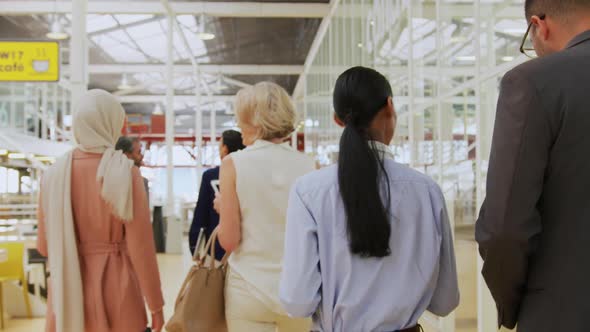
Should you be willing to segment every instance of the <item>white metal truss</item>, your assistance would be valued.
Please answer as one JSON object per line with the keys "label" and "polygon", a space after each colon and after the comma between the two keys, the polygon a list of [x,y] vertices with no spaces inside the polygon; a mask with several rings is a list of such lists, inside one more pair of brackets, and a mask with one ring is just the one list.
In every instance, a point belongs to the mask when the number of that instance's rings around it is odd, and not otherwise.
{"label": "white metal truss", "polygon": [[[200,73],[234,75],[300,75],[303,71],[303,66],[299,65],[251,65],[247,64],[239,65],[221,65],[199,64]],[[133,73],[165,72],[166,64],[90,64],[88,67],[88,74],[110,74]],[[182,65],[176,64],[174,67],[174,73],[193,73],[192,64]],[[62,70],[66,74],[70,72],[70,65],[63,65]]]}
{"label": "white metal truss", "polygon": [[[204,14],[209,16],[228,17],[247,17],[302,18],[323,18],[327,13],[329,8],[327,4],[309,3],[275,3],[253,2],[173,2],[169,4],[177,15],[187,14],[194,15]],[[88,1],[88,14],[166,14],[167,10],[159,2],[153,1]],[[68,14],[72,12],[72,1],[16,1],[1,1],[1,12],[6,15],[27,15],[53,13],[59,13]]]}
{"label": "white metal truss", "polygon": [[[160,103],[166,100],[166,95],[119,95],[118,98],[121,103]],[[204,95],[200,97],[201,102],[231,102],[235,99],[233,95]],[[174,95],[174,102],[191,103],[195,103],[195,95]]]}

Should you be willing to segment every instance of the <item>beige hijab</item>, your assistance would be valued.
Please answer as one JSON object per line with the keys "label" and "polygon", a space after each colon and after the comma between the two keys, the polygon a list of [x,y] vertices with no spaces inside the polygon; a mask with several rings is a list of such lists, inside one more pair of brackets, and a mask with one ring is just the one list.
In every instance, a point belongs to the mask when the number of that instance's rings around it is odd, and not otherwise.
{"label": "beige hijab", "polygon": [[[61,157],[43,174],[42,189],[42,197],[47,233],[49,264],[51,274],[53,306],[55,315],[57,332],[79,332],[84,330],[84,315],[83,292],[71,201],[71,176],[72,150]],[[77,149],[87,152],[103,154],[97,172],[97,179],[101,184],[101,196],[112,209],[114,215],[125,221],[133,220],[132,175],[133,162],[120,152],[114,150],[114,145],[119,137],[124,123],[125,113],[121,105],[114,96],[104,90],[90,90],[79,100],[74,114],[73,131]]]}

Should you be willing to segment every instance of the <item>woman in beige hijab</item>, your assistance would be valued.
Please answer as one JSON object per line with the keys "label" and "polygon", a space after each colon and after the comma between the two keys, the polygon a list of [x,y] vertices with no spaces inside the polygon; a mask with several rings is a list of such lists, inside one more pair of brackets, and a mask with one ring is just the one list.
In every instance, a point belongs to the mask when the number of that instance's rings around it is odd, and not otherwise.
{"label": "woman in beige hijab", "polygon": [[39,208],[39,219],[38,250],[48,257],[51,276],[46,331],[69,332],[144,332],[147,325],[144,297],[152,316],[152,329],[157,332],[161,331],[164,321],[162,310],[164,305],[144,184],[138,168],[123,153],[114,150],[114,146],[121,133],[125,118],[124,110],[114,96],[103,90],[90,90],[82,97],[74,113],[73,132],[77,147],[61,157],[43,175]]}

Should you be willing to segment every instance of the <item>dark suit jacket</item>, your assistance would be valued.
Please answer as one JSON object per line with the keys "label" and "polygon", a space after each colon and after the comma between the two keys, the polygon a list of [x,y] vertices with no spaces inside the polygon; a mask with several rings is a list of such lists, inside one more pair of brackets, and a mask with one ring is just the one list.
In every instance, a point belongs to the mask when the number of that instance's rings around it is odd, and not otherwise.
{"label": "dark suit jacket", "polygon": [[[199,194],[189,234],[189,247],[191,251],[191,254],[194,254],[196,243],[200,229],[204,227],[207,241],[219,223],[219,215],[213,208],[213,202],[215,198],[215,193],[211,185],[211,180],[219,180],[219,167],[207,170],[203,174]],[[225,252],[217,240],[216,242],[215,255],[217,260],[221,260],[225,253]]]}
{"label": "dark suit jacket", "polygon": [[575,332],[590,331],[590,47],[590,30],[573,39],[564,51],[524,63],[506,74],[501,84],[487,183],[487,196],[476,225],[476,236],[484,262],[482,273],[497,304],[500,324],[512,329],[518,322],[518,331],[529,332],[562,331]]}

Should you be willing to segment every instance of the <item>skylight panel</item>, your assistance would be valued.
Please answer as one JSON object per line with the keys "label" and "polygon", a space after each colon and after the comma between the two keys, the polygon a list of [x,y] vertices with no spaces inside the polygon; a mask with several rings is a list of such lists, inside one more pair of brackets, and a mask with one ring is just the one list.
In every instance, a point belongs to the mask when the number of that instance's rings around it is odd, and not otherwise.
{"label": "skylight panel", "polygon": [[109,15],[89,15],[87,23],[87,32],[90,33],[110,28],[117,26],[117,22]]}
{"label": "skylight panel", "polygon": [[162,30],[160,25],[158,21],[154,21],[133,27],[131,27],[126,29],[127,31],[136,41],[152,37],[158,35],[165,36],[165,32]]}
{"label": "skylight panel", "polygon": [[125,63],[142,63],[147,62],[146,57],[141,53],[132,48],[125,45],[119,45],[121,46],[110,48],[104,49],[105,53],[106,52],[118,62]]}
{"label": "skylight panel", "polygon": [[154,15],[133,15],[122,14],[118,15],[114,15],[117,20],[122,25],[128,24],[132,23],[149,19],[154,17]]}

